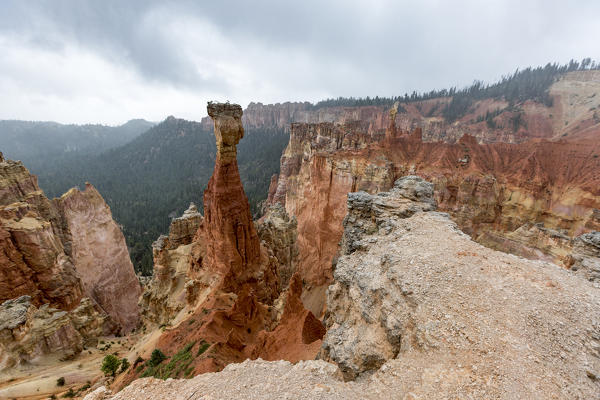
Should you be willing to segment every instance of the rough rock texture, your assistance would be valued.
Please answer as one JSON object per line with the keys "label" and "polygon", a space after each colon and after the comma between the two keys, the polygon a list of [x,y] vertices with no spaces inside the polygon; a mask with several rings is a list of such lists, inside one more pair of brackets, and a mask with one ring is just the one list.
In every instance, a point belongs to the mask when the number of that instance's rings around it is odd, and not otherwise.
{"label": "rough rock texture", "polygon": [[571,270],[576,271],[581,274],[590,281],[600,281],[600,232],[596,231],[584,234],[576,238],[574,242],[574,248],[571,256],[572,260]]}
{"label": "rough rock texture", "polygon": [[[236,158],[237,152],[236,147],[244,132],[241,120],[242,110],[239,105],[215,103],[209,103],[207,108],[209,116],[213,118],[217,149],[215,168],[204,193],[205,220],[203,226],[206,243],[206,254],[202,267],[222,275],[225,289],[233,289],[251,281],[256,283],[254,289],[260,300],[272,301],[277,295],[277,279],[272,270],[263,267],[268,263],[265,254],[261,254],[260,242],[253,222],[248,203],[241,181]],[[259,280],[257,274],[261,275]]]}
{"label": "rough rock texture", "polygon": [[196,205],[192,203],[181,217],[173,219],[171,223],[168,236],[161,235],[153,244],[154,269],[152,278],[145,289],[140,302],[140,306],[144,321],[159,325],[166,325],[185,307],[187,290],[191,282],[190,276],[192,245],[195,236],[203,221],[203,217],[198,211]]}
{"label": "rough rock texture", "polygon": [[38,308],[33,304],[30,296],[25,295],[18,298],[5,301],[0,307],[0,371],[18,364],[35,362],[45,355],[52,355],[62,360],[69,359],[81,352],[84,346],[97,346],[98,337],[110,334],[116,331],[117,325],[108,315],[100,311],[90,298],[83,298],[75,309],[70,311],[60,310],[50,307],[46,304]]}
{"label": "rough rock texture", "polygon": [[[281,172],[270,203],[283,203],[288,214],[298,219],[298,269],[305,284],[304,301],[308,304],[307,297],[318,293],[332,281],[331,266],[341,236],[347,193],[361,190],[371,193],[390,189],[394,181],[403,175],[420,174],[434,184],[436,201],[441,211],[449,212],[463,230],[477,240],[504,251],[519,247],[521,255],[550,260],[567,265],[572,244],[552,236],[549,232],[555,231],[572,238],[588,231],[600,230],[600,174],[600,158],[592,156],[600,153],[600,142],[587,140],[550,142],[543,140],[514,144],[499,143],[481,144],[466,134],[455,144],[423,142],[421,129],[416,129],[410,134],[400,131],[386,135],[386,131],[372,131],[366,120],[348,124],[292,124],[290,141],[281,159]],[[530,231],[528,227],[540,223],[548,232]],[[317,307],[308,307],[318,316],[321,312],[318,302],[313,302]]]}
{"label": "rough rock texture", "polygon": [[294,274],[289,283],[289,290],[285,292],[285,303],[282,315],[275,329],[271,332],[261,331],[251,355],[252,359],[261,358],[267,360],[285,360],[296,362],[306,359],[308,355],[316,355],[321,347],[322,339],[325,334],[325,329],[322,323],[308,310],[304,306],[301,299],[302,289],[302,283],[298,274]]}
{"label": "rough rock texture", "polygon": [[294,216],[290,218],[285,209],[280,203],[277,203],[267,208],[266,213],[257,224],[257,230],[259,238],[267,248],[272,249],[275,257],[278,263],[278,274],[280,283],[283,289],[287,287],[292,275],[296,270],[298,251],[296,240],[297,238],[297,222]]}
{"label": "rough rock texture", "polygon": [[186,245],[191,243],[198,229],[203,221],[203,216],[199,213],[195,203],[190,203],[190,205],[181,217],[173,219],[169,228],[168,245],[169,249],[174,249],[182,245]]}
{"label": "rough rock texture", "polygon": [[102,336],[106,336],[117,331],[118,326],[114,320],[97,306],[94,301],[89,298],[85,297],[81,301],[78,307],[68,313],[68,316],[71,321],[73,326],[81,335],[84,341],[84,346],[96,346],[98,342],[98,338]]}
{"label": "rough rock texture", "polygon": [[341,381],[336,366],[320,361],[303,361],[294,365],[286,361],[267,362],[260,360],[253,361],[249,360],[239,364],[230,364],[222,372],[204,374],[188,380],[170,380],[164,381],[150,378],[138,379],[113,397],[100,388],[93,394],[86,396],[84,400],[138,400],[163,399],[167,398],[196,400],[205,399],[314,399],[348,399],[371,398],[369,392],[354,383],[348,384]]}
{"label": "rough rock texture", "polygon": [[[281,357],[295,361],[314,358],[319,350],[324,330],[321,322],[304,307],[301,300],[302,286],[300,279],[291,279],[295,261],[295,221],[287,217],[283,209],[275,207],[258,226],[262,233],[262,244],[251,216],[248,202],[239,175],[236,157],[236,145],[243,136],[241,109],[238,105],[208,103],[208,113],[213,118],[217,145],[217,155],[214,172],[204,193],[204,218],[194,217],[199,225],[190,243],[184,241],[175,248],[171,247],[174,225],[168,237],[163,235],[154,245],[155,276],[142,300],[143,314],[156,323],[165,324],[163,333],[153,346],[172,356],[189,343],[194,343],[190,351],[195,354],[206,342],[210,346],[189,365],[191,374],[218,371],[230,363],[258,357],[273,359]],[[131,373],[116,386],[122,387],[136,377],[135,371]],[[187,212],[182,219],[196,214]],[[173,224],[187,225],[175,220]]]}
{"label": "rough rock texture", "polygon": [[[424,141],[432,142],[439,141],[455,143],[465,134],[473,136],[481,143],[520,143],[533,139],[567,140],[576,139],[594,139],[600,132],[600,98],[596,95],[600,90],[600,70],[568,72],[550,87],[549,92],[554,101],[551,107],[530,100],[520,104],[510,106],[506,100],[487,98],[476,101],[463,117],[455,121],[446,120],[443,112],[452,97],[443,97],[415,102],[399,102],[393,120],[389,110],[390,106],[314,107],[309,103],[289,102],[273,104],[250,103],[244,112],[242,120],[245,126],[249,128],[275,127],[289,129],[292,123],[308,123],[312,124],[331,123],[343,125],[357,121],[362,121],[367,124],[370,134],[389,128],[391,123],[399,131],[411,131],[418,127],[422,128]],[[486,113],[497,113],[499,109],[499,114],[493,118],[493,124],[488,124],[485,118]],[[207,117],[201,121],[206,127],[210,127],[212,121]],[[514,125],[516,117],[523,123]]]}
{"label": "rough rock texture", "polygon": [[[365,192],[348,193],[348,212],[343,222],[344,232],[341,242],[340,256],[337,261],[334,272],[334,284],[328,288],[327,311],[328,332],[323,345],[323,357],[336,361],[347,378],[355,378],[358,373],[377,368],[389,359],[395,358],[400,350],[402,325],[407,323],[393,311],[396,304],[379,298],[377,291],[382,285],[382,279],[376,275],[377,269],[365,264],[351,264],[356,261],[347,257],[357,251],[366,251],[379,240],[377,233],[388,235],[394,231],[399,219],[408,218],[418,212],[434,211],[436,207],[433,192],[433,185],[417,176],[407,176],[396,181],[391,191],[371,195]],[[358,302],[357,307],[362,317],[357,319],[354,315],[353,301]],[[395,299],[402,295],[402,288],[389,289],[399,291],[388,295]],[[384,271],[393,260],[384,257],[381,261]]]}
{"label": "rough rock texture", "polygon": [[54,201],[70,233],[72,258],[77,272],[81,280],[85,294],[89,297],[120,326],[123,333],[127,333],[136,327],[139,319],[138,300],[141,293],[141,289],[128,253],[124,237],[120,229],[112,217],[110,209],[96,189],[87,183],[85,190],[72,189]]}
{"label": "rough rock texture", "polygon": [[31,362],[40,357],[47,354],[58,354],[64,359],[72,357],[80,352],[84,346],[82,337],[73,326],[67,312],[58,310],[44,305],[39,309],[32,304],[30,296],[22,296],[16,299],[4,302],[0,307],[0,369],[10,368],[23,362]]}
{"label": "rough rock texture", "polygon": [[363,249],[369,246],[370,242],[364,242],[365,236],[383,229],[387,231],[391,230],[393,226],[388,226],[388,220],[390,216],[402,218],[407,218],[419,211],[431,211],[436,209],[436,204],[433,195],[433,185],[417,176],[407,176],[396,181],[390,192],[381,192],[374,196],[364,192],[354,192],[348,194],[348,212],[343,222],[344,232],[341,242],[341,254],[350,254],[357,250]]}
{"label": "rough rock texture", "polygon": [[23,295],[30,295],[36,305],[46,304],[63,309],[71,309],[77,305],[83,294],[82,288],[71,259],[69,243],[63,243],[64,236],[59,219],[59,215],[37,185],[37,179],[19,162],[1,159],[0,164],[0,266],[0,302]]}
{"label": "rough rock texture", "polygon": [[327,292],[327,333],[324,339],[322,357],[337,363],[345,377],[351,379],[363,372],[376,370],[385,365],[377,376],[386,375],[386,369],[394,370],[395,379],[389,376],[383,381],[399,379],[417,398],[578,398],[592,398],[600,394],[600,384],[596,378],[600,367],[599,338],[600,292],[589,282],[553,264],[528,260],[488,249],[471,241],[445,214],[424,211],[431,208],[431,202],[421,202],[411,206],[398,189],[400,180],[391,191],[373,196],[353,193],[348,200],[348,216],[345,221],[344,243],[363,243],[359,246],[343,246],[334,271],[334,282]]}
{"label": "rough rock texture", "polygon": [[16,300],[25,311],[26,319],[14,328],[3,328],[0,344],[0,369],[22,362],[36,362],[42,355],[55,354],[61,357],[69,357],[80,351],[83,343],[94,344],[98,336],[131,330],[137,323],[137,298],[140,292],[140,287],[131,264],[123,236],[100,194],[90,185],[83,192],[73,189],[59,199],[49,202],[37,184],[37,180],[21,163],[0,158],[0,266],[0,301],[7,301],[1,312],[6,312]]}

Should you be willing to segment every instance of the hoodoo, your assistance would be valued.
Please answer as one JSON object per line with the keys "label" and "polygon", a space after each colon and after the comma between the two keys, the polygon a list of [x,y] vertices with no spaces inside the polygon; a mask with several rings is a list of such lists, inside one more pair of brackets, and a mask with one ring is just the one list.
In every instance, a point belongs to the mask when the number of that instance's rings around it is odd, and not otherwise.
{"label": "hoodoo", "polygon": [[[208,113],[214,121],[214,132],[216,137],[217,153],[214,172],[204,193],[205,218],[204,229],[206,240],[206,252],[205,263],[207,268],[224,275],[224,289],[231,289],[249,280],[260,260],[260,242],[252,220],[248,201],[243,188],[239,173],[237,161],[237,145],[244,134],[242,123],[242,109],[239,105],[226,103],[209,103],[207,107]],[[261,299],[271,297],[263,290],[260,294]]]}
{"label": "hoodoo", "polygon": [[[214,170],[204,193],[204,217],[198,219],[199,223],[193,239],[178,246],[174,241],[175,228],[155,244],[155,276],[143,300],[146,322],[153,325],[158,321],[171,325],[157,341],[156,346],[168,354],[177,353],[187,343],[195,343],[190,350],[202,353],[190,363],[190,375],[210,371],[219,371],[229,363],[242,361],[247,358],[275,359],[281,357],[281,348],[294,348],[293,352],[283,357],[292,361],[315,358],[325,332],[321,322],[305,308],[300,300],[302,289],[301,281],[297,278],[294,285],[289,284],[295,262],[295,220],[291,223],[284,214],[277,225],[272,218],[259,224],[263,236],[261,243],[240,177],[237,162],[237,145],[244,136],[241,106],[227,103],[208,103],[208,113],[214,122],[217,152]],[[276,230],[288,232],[291,237],[276,242],[267,236]],[[163,311],[159,304],[169,304],[168,311]],[[186,267],[180,264],[188,259]],[[174,284],[177,290],[169,290]],[[202,348],[205,343],[210,347]]]}

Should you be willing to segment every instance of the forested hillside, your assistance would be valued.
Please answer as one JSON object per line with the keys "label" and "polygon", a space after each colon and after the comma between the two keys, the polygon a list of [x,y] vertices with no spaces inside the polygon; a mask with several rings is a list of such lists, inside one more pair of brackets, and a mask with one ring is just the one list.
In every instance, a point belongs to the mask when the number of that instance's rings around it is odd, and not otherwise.
{"label": "forested hillside", "polygon": [[154,124],[145,120],[137,119],[115,127],[96,124],[78,125],[66,125],[53,122],[38,122],[11,120],[0,120],[0,149],[7,158],[23,161],[28,168],[38,170],[44,168],[49,164],[75,157],[85,157],[98,154],[111,148],[117,147],[129,142],[153,126]]}
{"label": "forested hillside", "polygon": [[[215,156],[215,139],[213,134],[199,123],[170,117],[124,146],[107,151],[96,157],[63,160],[39,169],[32,169],[39,177],[39,183],[49,197],[59,196],[73,186],[83,186],[87,180],[97,188],[111,207],[114,218],[122,225],[134,265],[138,271],[148,274],[152,271],[151,243],[162,233],[167,233],[171,218],[181,215],[191,201],[202,207],[203,191],[213,171]],[[288,135],[282,130],[257,130],[247,129],[244,138],[238,146],[238,158],[241,177],[253,211],[257,211],[257,204],[266,197],[271,175],[278,172],[280,156],[288,141]]]}

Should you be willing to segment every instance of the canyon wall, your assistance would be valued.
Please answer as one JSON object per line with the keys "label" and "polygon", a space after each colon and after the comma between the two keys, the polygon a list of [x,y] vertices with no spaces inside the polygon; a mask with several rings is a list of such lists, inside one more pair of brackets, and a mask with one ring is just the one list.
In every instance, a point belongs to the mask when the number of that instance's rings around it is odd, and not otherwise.
{"label": "canyon wall", "polygon": [[78,304],[83,295],[83,289],[71,258],[71,247],[59,214],[38,186],[36,177],[30,174],[22,163],[4,159],[0,155],[0,237],[2,249],[0,253],[2,267],[0,271],[0,302],[28,294],[36,305],[47,304],[60,309],[71,310]]}
{"label": "canyon wall", "polygon": [[[586,398],[599,390],[595,372],[599,368],[597,311],[599,293],[594,284],[553,264],[527,260],[483,247],[461,232],[445,213],[435,212],[434,186],[416,175],[397,179],[391,190],[373,195],[363,192],[349,193],[340,254],[327,296],[326,333],[321,358],[336,363],[346,379],[353,379],[366,372],[379,370],[380,377],[391,370],[404,381],[419,398],[457,397],[462,398],[545,398],[551,394],[566,398]],[[461,371],[463,367],[468,369],[466,381]]]}
{"label": "canyon wall", "polygon": [[19,162],[4,159],[0,153],[0,266],[0,286],[1,318],[6,321],[14,319],[12,307],[22,310],[15,322],[3,325],[0,341],[0,366],[4,368],[25,361],[37,360],[42,355],[54,353],[73,355],[81,350],[81,343],[93,342],[96,336],[112,333],[127,333],[136,327],[138,321],[137,300],[140,293],[140,287],[131,264],[123,235],[111,216],[110,210],[98,192],[90,184],[83,193],[74,188],[59,199],[50,202],[39,188],[36,178]]}
{"label": "canyon wall", "polygon": [[[189,362],[187,376],[223,369],[228,364],[250,358],[276,359],[283,358],[295,361],[314,358],[319,350],[324,330],[322,323],[302,304],[302,282],[295,273],[297,251],[295,247],[295,221],[290,219],[281,207],[269,211],[263,220],[255,225],[241,181],[237,163],[237,145],[244,135],[241,106],[232,104],[208,103],[208,112],[214,123],[217,149],[214,172],[204,193],[204,217],[193,207],[173,222],[168,236],[161,236],[154,246],[154,276],[141,301],[145,325],[151,327],[159,324],[165,329],[154,345],[170,356],[190,345],[189,351],[197,355]],[[132,371],[118,385],[125,385],[148,368],[145,364],[139,372]],[[182,376],[179,370],[172,377]]]}
{"label": "canyon wall", "polygon": [[[327,295],[326,331],[318,360],[302,361],[301,354],[320,345],[325,328],[302,304],[299,298],[303,286],[298,272],[291,277],[285,307],[278,326],[269,331],[262,330],[254,344],[229,338],[227,346],[216,342],[208,351],[212,360],[221,361],[228,345],[231,358],[234,349],[243,353],[249,344],[255,351],[249,358],[260,357],[264,359],[228,364],[221,372],[200,375],[187,379],[139,379],[112,396],[103,386],[84,399],[161,399],[167,397],[193,398],[200,395],[218,398],[423,399],[473,398],[477,399],[532,398],[581,399],[594,398],[600,390],[600,339],[600,294],[596,284],[550,263],[528,260],[481,246],[462,233],[446,213],[436,212],[434,185],[417,176],[407,176],[395,181],[390,191],[373,194],[352,191],[348,196],[340,253]],[[581,254],[597,262],[598,237],[589,234],[583,239]],[[238,318],[249,315],[243,311],[260,306],[250,297],[244,295],[245,307],[237,303]],[[279,209],[268,218],[275,218],[283,211]]]}
{"label": "canyon wall", "polygon": [[538,139],[518,144],[502,143],[479,144],[474,137],[465,134],[457,143],[425,142],[420,127],[410,133],[399,131],[393,124],[385,130],[373,132],[368,122],[358,121],[344,125],[328,123],[312,124],[292,124],[289,144],[282,157],[280,175],[271,183],[269,203],[282,203],[289,214],[297,218],[299,257],[298,269],[306,285],[305,298],[317,315],[322,307],[306,297],[311,291],[321,293],[332,279],[332,264],[342,232],[341,223],[344,215],[347,192],[362,190],[372,193],[389,189],[397,178],[417,173],[435,184],[436,200],[441,210],[449,212],[462,229],[480,242],[495,248],[534,258],[541,258],[568,265],[573,238],[586,232],[600,230],[600,141],[586,139],[550,141]]}
{"label": "canyon wall", "polygon": [[122,333],[128,333],[136,327],[139,319],[139,313],[137,305],[141,290],[139,283],[129,256],[125,240],[120,228],[113,219],[110,209],[96,189],[89,182],[83,191],[74,188],[53,202],[66,224],[67,229],[70,234],[72,257],[75,269],[80,277],[85,294],[96,302],[122,329]]}
{"label": "canyon wall", "polygon": [[[475,101],[463,116],[454,121],[447,121],[443,112],[452,97],[442,97],[419,101],[398,103],[398,111],[394,124],[399,131],[411,131],[418,127],[422,129],[424,141],[440,141],[455,143],[465,134],[473,136],[481,143],[503,142],[508,143],[519,143],[536,138],[544,138],[549,140],[595,138],[600,131],[600,97],[596,95],[600,90],[600,70],[570,72],[563,75],[549,88],[549,93],[554,101],[551,106],[529,100],[518,104],[511,104],[503,99],[485,98]],[[291,102],[272,104],[250,103],[243,114],[242,122],[248,128],[268,128],[273,127],[289,129],[292,123],[326,123],[346,124],[356,121],[368,123],[370,133],[388,128],[391,121],[389,110],[391,106],[357,106],[353,107],[331,106],[315,106],[306,102],[289,103]],[[210,118],[206,116],[201,122],[207,129],[212,125]],[[489,123],[485,119],[486,113],[495,114]]]}
{"label": "canyon wall", "polygon": [[191,271],[192,244],[198,230],[202,224],[203,216],[199,213],[195,204],[191,203],[189,207],[182,216],[174,219],[171,223],[168,235],[161,235],[153,244],[153,256],[154,266],[152,278],[144,290],[140,303],[140,307],[144,323],[154,324],[158,326],[163,326],[171,322],[185,306],[188,289],[193,293],[194,282],[190,279]]}

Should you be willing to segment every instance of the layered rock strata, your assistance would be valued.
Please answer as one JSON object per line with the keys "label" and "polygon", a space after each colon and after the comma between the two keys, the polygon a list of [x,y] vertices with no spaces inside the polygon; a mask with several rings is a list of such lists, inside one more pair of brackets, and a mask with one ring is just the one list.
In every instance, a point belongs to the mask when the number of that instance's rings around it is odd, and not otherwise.
{"label": "layered rock strata", "polygon": [[32,297],[24,295],[18,298],[6,301],[0,305],[0,371],[21,364],[35,362],[47,355],[52,355],[62,360],[70,359],[80,353],[85,346],[96,346],[98,337],[114,331],[115,327],[107,315],[99,312],[95,308],[89,298],[83,298],[78,307],[71,311],[65,311],[50,307],[47,303],[37,308],[32,302]]}
{"label": "layered rock strata", "polygon": [[[518,144],[480,144],[467,134],[454,144],[424,142],[420,128],[412,132],[372,132],[364,121],[345,125],[324,124],[292,124],[290,142],[281,158],[281,172],[271,188],[269,202],[283,204],[288,214],[296,217],[298,225],[298,269],[305,284],[305,299],[312,293],[321,293],[332,279],[331,266],[341,236],[347,193],[360,190],[372,193],[390,189],[397,178],[417,172],[435,185],[435,198],[440,210],[449,212],[463,230],[477,240],[492,247],[533,258],[541,258],[568,266],[572,249],[571,239],[586,232],[600,229],[600,181],[597,173],[600,169],[600,144],[596,141],[559,142],[535,141]],[[310,308],[317,316],[322,309]]]}
{"label": "layered rock strata", "polygon": [[570,268],[583,276],[588,280],[600,282],[600,232],[596,231],[584,234],[578,237],[574,240],[573,250],[570,256]]}
{"label": "layered rock strata", "polygon": [[[433,185],[414,175],[396,181],[391,191],[374,195],[363,192],[351,193],[348,198],[341,251],[334,270],[334,279],[327,296],[327,330],[320,355],[327,360],[301,361],[294,365],[286,361],[249,360],[226,366],[221,372],[204,374],[186,380],[144,378],[133,382],[113,397],[102,388],[85,399],[158,399],[174,395],[184,398],[306,398],[333,399],[359,398],[442,399],[455,398],[500,399],[533,398],[580,399],[595,398],[600,390],[600,319],[600,291],[586,279],[549,263],[528,260],[481,246],[462,233],[446,214],[435,211]],[[276,357],[293,354],[302,343],[277,340],[276,333],[293,325],[310,326],[310,319],[297,318],[303,313],[287,312],[299,306],[299,296],[302,286],[298,274],[293,274],[288,295],[292,297],[279,326],[270,332],[261,332],[261,342],[279,350],[269,353]],[[246,297],[234,307],[243,315],[258,305]],[[231,336],[227,344],[242,347],[244,343]],[[343,381],[359,376],[354,382]]]}
{"label": "layered rock strata", "polygon": [[138,324],[137,298],[140,293],[140,287],[129,258],[124,238],[100,194],[89,184],[84,192],[74,189],[52,202],[47,199],[37,184],[37,179],[19,162],[7,160],[0,156],[0,266],[0,300],[5,302],[4,312],[12,307],[14,301],[24,312],[25,319],[14,327],[5,329],[1,342],[0,356],[4,367],[36,359],[52,352],[66,357],[77,353],[81,347],[78,343],[93,343],[98,336],[113,333],[127,333]]}
{"label": "layered rock strata", "polygon": [[278,267],[277,271],[280,283],[282,288],[286,288],[297,267],[298,250],[297,243],[297,222],[295,217],[290,217],[281,204],[277,203],[267,208],[265,214],[256,225],[259,238],[266,248],[272,250],[274,256],[277,260]]}
{"label": "layered rock strata", "polygon": [[[448,120],[445,115],[446,106],[453,100],[451,96],[434,98],[421,101],[398,102],[393,120],[389,112],[390,106],[314,106],[309,103],[284,103],[272,104],[250,103],[244,112],[243,123],[247,128],[284,128],[288,131],[292,123],[307,123],[311,124],[330,123],[344,125],[356,121],[367,123],[370,133],[386,130],[392,124],[397,131],[411,131],[418,127],[422,128],[424,141],[457,143],[464,134],[475,137],[479,143],[521,143],[533,139],[563,140],[594,139],[600,132],[600,98],[596,95],[600,90],[600,70],[570,72],[561,76],[550,86],[548,93],[553,100],[551,105],[529,100],[514,105],[501,98],[490,97],[477,100],[466,110],[464,115],[456,120]],[[212,123],[208,117],[201,121],[208,128]]]}
{"label": "layered rock strata", "polygon": [[[262,254],[259,240],[251,215],[247,198],[242,185],[237,163],[237,144],[245,133],[241,122],[242,110],[239,105],[214,103],[209,103],[207,108],[209,116],[214,119],[217,150],[215,168],[204,193],[204,207],[205,211],[203,228],[206,242],[206,253],[202,267],[222,275],[225,290],[239,287],[246,283],[254,282],[253,289],[260,300],[271,301],[278,295],[277,281],[274,271],[267,266],[266,254]],[[260,280],[256,278],[260,270]]]}
{"label": "layered rock strata", "polygon": [[78,304],[83,294],[81,284],[70,256],[70,246],[62,227],[58,213],[39,188],[36,177],[30,174],[22,163],[0,158],[0,265],[0,302],[28,294],[36,305],[47,304],[60,309],[72,309]]}
{"label": "layered rock strata", "polygon": [[203,221],[203,216],[199,213],[195,204],[191,203],[189,207],[181,217],[173,219],[171,223],[168,236],[162,235],[153,243],[153,250],[154,268],[152,278],[145,289],[140,302],[140,306],[143,318],[146,323],[152,323],[160,326],[169,324],[186,305],[186,290],[193,285],[190,276],[192,245],[195,236]]}
{"label": "layered rock strata", "polygon": [[[217,150],[214,172],[204,193],[204,218],[188,212],[180,219],[195,218],[194,223],[185,223],[185,238],[193,237],[190,243],[185,240],[173,246],[174,226],[178,220],[174,220],[168,237],[162,237],[154,244],[155,276],[142,301],[144,310],[148,310],[155,322],[167,325],[156,345],[166,354],[173,355],[187,344],[193,343],[191,351],[201,354],[190,363],[190,375],[220,370],[230,363],[258,357],[273,359],[284,357],[295,361],[315,357],[320,347],[324,329],[321,322],[309,311],[305,309],[301,300],[302,285],[299,277],[294,278],[296,257],[295,221],[289,218],[282,207],[275,207],[255,226],[239,174],[236,156],[236,147],[244,132],[241,120],[242,110],[238,105],[208,103],[208,113],[214,121]],[[132,372],[129,381],[136,376]]]}
{"label": "layered rock strata", "polygon": [[122,333],[127,333],[136,327],[139,319],[138,300],[141,293],[141,288],[130,259],[124,237],[119,227],[113,219],[110,209],[96,189],[90,184],[86,184],[84,192],[74,188],[53,201],[66,225],[70,238],[71,253],[75,268],[81,280],[84,292],[90,298],[121,327]]}
{"label": "layered rock strata", "polygon": [[[381,369],[380,375],[391,368],[417,397],[443,397],[450,394],[479,398],[538,398],[553,393],[562,398],[586,398],[600,389],[596,376],[600,363],[598,347],[600,293],[590,282],[552,264],[528,260],[482,247],[461,232],[446,214],[434,212],[432,185],[410,176],[397,181],[391,191],[372,195],[362,192],[349,194],[340,256],[337,260],[333,283],[328,290],[326,323],[327,329],[321,356],[337,364],[347,380],[353,379],[364,372]],[[465,381],[473,382],[473,386],[462,386]]]}

